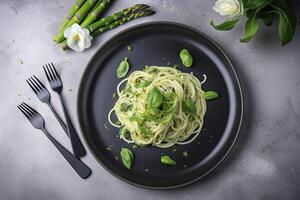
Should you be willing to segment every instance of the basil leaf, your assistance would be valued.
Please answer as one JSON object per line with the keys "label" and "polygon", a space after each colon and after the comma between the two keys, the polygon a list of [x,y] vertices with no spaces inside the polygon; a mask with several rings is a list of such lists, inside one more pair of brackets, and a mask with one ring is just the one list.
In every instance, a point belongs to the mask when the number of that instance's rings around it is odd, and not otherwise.
{"label": "basil leaf", "polygon": [[186,99],[183,103],[183,107],[182,107],[184,112],[188,114],[189,114],[193,115],[197,113],[197,109],[195,103],[190,99]]}
{"label": "basil leaf", "polygon": [[122,160],[122,161],[126,168],[131,169],[133,162],[134,157],[132,151],[127,148],[122,148],[121,152],[120,153]]}
{"label": "basil leaf", "polygon": [[211,100],[219,97],[218,93],[213,91],[206,91],[204,94],[204,98],[207,100]]}
{"label": "basil leaf", "polygon": [[149,92],[146,100],[148,105],[152,108],[157,108],[162,104],[164,96],[163,98],[163,96],[158,88],[154,87],[154,88],[149,91],[151,92]]}
{"label": "basil leaf", "polygon": [[253,9],[261,8],[261,7],[266,5],[270,3],[273,0],[243,0],[243,3],[244,9],[252,10]]}
{"label": "basil leaf", "polygon": [[122,78],[125,77],[129,70],[130,66],[128,62],[128,58],[126,56],[125,58],[119,65],[117,69],[117,76],[118,78]]}
{"label": "basil leaf", "polygon": [[175,161],[168,156],[166,155],[162,156],[161,157],[161,161],[160,159],[161,163],[162,163],[166,165],[172,165],[172,166],[176,165],[176,161]]}
{"label": "basil leaf", "polygon": [[254,36],[258,30],[259,28],[259,24],[257,16],[257,11],[259,10],[257,10],[250,13],[248,12],[249,19],[247,21],[245,27],[245,35],[244,37],[240,39],[240,42],[248,43]]}
{"label": "basil leaf", "polygon": [[274,3],[269,4],[276,10],[272,11],[277,14],[279,17],[279,22],[278,29],[280,41],[282,46],[283,46],[290,42],[292,39],[295,33],[297,21],[297,18],[295,14],[291,11],[287,9],[285,10],[280,7],[274,2]]}
{"label": "basil leaf", "polygon": [[191,67],[193,63],[193,59],[191,55],[187,49],[182,49],[180,52],[180,58],[184,66],[189,67]]}
{"label": "basil leaf", "polygon": [[213,21],[213,19],[210,23],[210,25],[214,27],[217,30],[225,31],[233,29],[239,21],[240,19],[241,18],[236,18],[234,19],[230,19],[226,20],[222,23],[218,25],[215,25]]}
{"label": "basil leaf", "polygon": [[144,80],[146,81],[143,80],[141,81],[140,82],[137,86],[139,88],[144,88],[150,85],[151,83],[151,81]]}

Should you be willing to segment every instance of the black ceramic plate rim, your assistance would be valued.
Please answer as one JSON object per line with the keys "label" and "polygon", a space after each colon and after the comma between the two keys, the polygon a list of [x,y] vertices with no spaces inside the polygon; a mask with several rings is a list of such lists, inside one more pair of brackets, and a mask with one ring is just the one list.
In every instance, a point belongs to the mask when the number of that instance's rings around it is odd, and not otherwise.
{"label": "black ceramic plate rim", "polygon": [[[112,175],[125,182],[135,186],[150,189],[164,190],[167,189],[173,189],[185,186],[195,182],[203,178],[209,174],[217,168],[226,158],[232,149],[239,135],[240,130],[243,118],[244,109],[244,105],[243,94],[239,78],[229,58],[226,53],[215,41],[205,34],[197,29],[187,25],[176,22],[168,21],[154,21],[152,22],[148,22],[135,25],[121,31],[113,36],[109,39],[97,49],[85,67],[80,79],[80,84],[77,90],[77,101],[76,106],[77,110],[76,115],[77,113],[77,121],[79,125],[81,133],[83,137],[85,143],[89,150],[89,151],[101,166]],[[82,89],[82,84],[83,79],[88,67],[94,59],[99,51],[111,41],[114,40],[126,32],[138,28],[145,26],[154,25],[163,25],[161,24],[179,26],[185,29],[188,29],[195,32],[204,37],[212,43],[223,55],[226,59],[229,64],[235,78],[240,95],[240,108],[241,114],[238,119],[239,121],[236,133],[235,132],[235,137],[227,151],[221,159],[212,168],[202,175],[190,181],[181,184],[165,187],[153,187],[135,183],[124,178],[120,176],[102,163],[102,162],[95,154],[91,148],[84,133],[83,132],[83,128],[80,122],[80,115],[79,111],[80,103],[79,105],[80,96],[80,92]]]}

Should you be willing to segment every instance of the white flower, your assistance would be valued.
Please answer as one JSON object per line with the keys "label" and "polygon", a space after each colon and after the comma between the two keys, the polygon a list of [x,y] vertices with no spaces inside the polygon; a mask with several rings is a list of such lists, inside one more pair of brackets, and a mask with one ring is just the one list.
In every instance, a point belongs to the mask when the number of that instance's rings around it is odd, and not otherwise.
{"label": "white flower", "polygon": [[89,31],[85,28],[81,28],[80,25],[79,25],[75,23],[71,27],[67,28],[64,32],[64,36],[67,40],[68,47],[78,52],[82,52],[85,49],[90,47],[91,45],[92,36],[91,36]]}
{"label": "white flower", "polygon": [[223,16],[227,16],[234,17],[232,16],[242,15],[243,13],[243,8],[242,1],[240,0],[217,0],[214,5],[213,10],[217,12],[221,15]]}

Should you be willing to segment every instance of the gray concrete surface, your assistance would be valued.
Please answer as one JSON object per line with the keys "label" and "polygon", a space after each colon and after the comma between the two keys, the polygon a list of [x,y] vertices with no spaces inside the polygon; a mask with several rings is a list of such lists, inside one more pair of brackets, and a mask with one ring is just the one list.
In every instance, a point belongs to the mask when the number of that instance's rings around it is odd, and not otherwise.
{"label": "gray concrete surface", "polygon": [[[212,29],[209,24],[210,19],[218,15],[211,10],[214,1],[202,0],[181,1],[177,0],[119,0],[109,9],[110,13],[138,2],[146,3],[158,10],[155,16],[135,21],[104,34],[93,42],[93,47],[83,53],[63,52],[56,47],[51,38],[73,1],[46,0],[0,0],[0,171],[0,200],[35,199],[49,200],[66,199],[80,200],[93,199],[125,200],[140,199],[150,200],[154,199],[209,200],[251,200],[256,199],[295,200],[300,198],[300,57],[300,24],[298,23],[297,32],[292,43],[284,47],[279,46],[275,27],[261,29],[254,40],[247,45],[239,43],[239,38],[244,33],[241,25],[234,30],[229,32],[219,32]],[[62,74],[66,89],[64,93],[74,121],[76,121],[76,94],[80,77],[89,59],[100,45],[116,33],[126,28],[144,22],[157,20],[176,21],[196,27],[212,37],[228,52],[240,77],[245,95],[245,119],[238,142],[226,161],[212,174],[202,181],[183,188],[169,191],[156,191],[138,188],[127,184],[110,175],[94,159],[90,153],[83,159],[93,170],[93,174],[88,180],[81,180],[62,158],[40,131],[34,129],[15,107],[21,100],[30,103],[45,116],[48,130],[63,144],[69,148],[69,142],[47,107],[40,103],[25,83],[25,78],[34,74],[46,81],[41,67],[44,63],[52,61],[58,66]],[[299,1],[294,1],[293,5],[299,16],[300,10]],[[56,105],[57,110],[61,111],[54,93],[51,101]]]}

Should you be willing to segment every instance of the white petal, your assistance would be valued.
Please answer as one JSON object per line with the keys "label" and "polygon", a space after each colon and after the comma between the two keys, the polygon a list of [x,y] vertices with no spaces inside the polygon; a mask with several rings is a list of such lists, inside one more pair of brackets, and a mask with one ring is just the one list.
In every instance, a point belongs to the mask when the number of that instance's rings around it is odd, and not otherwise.
{"label": "white petal", "polygon": [[84,30],[86,37],[90,40],[94,39],[93,38],[90,34],[89,30],[85,28],[82,30]]}
{"label": "white petal", "polygon": [[79,27],[81,26],[76,23],[71,26],[71,27],[74,32],[77,31],[79,31],[83,28]]}
{"label": "white petal", "polygon": [[90,39],[86,37],[85,40],[85,48],[89,48],[91,45],[91,40]]}
{"label": "white petal", "polygon": [[64,33],[64,37],[67,38],[70,36],[71,32],[71,27],[70,27],[66,29],[65,29]]}
{"label": "white petal", "polygon": [[84,35],[81,35],[79,36],[80,38],[78,42],[78,46],[83,49],[85,49],[85,40]]}
{"label": "white petal", "polygon": [[83,49],[79,47],[78,42],[71,37],[70,37],[66,39],[68,40],[67,41],[68,47],[78,52],[84,51],[83,50]]}
{"label": "white petal", "polygon": [[240,0],[217,0],[214,5],[213,10],[219,13],[220,15],[225,16],[233,16],[242,14],[241,12],[241,8],[242,4]]}
{"label": "white petal", "polygon": [[82,52],[85,48],[89,48],[91,45],[92,36],[90,34],[88,30],[89,29],[82,28],[77,24],[73,24],[70,28],[66,29],[68,31],[65,31],[65,36],[67,39],[67,43],[70,48],[76,51]]}
{"label": "white petal", "polygon": [[89,48],[91,45],[91,41],[93,38],[90,34],[90,33],[87,29],[83,29],[85,33],[85,48]]}

